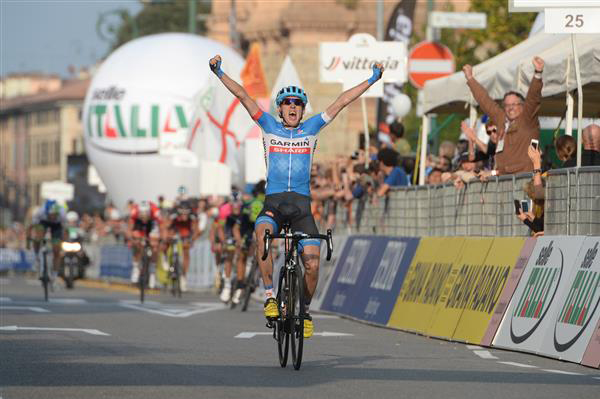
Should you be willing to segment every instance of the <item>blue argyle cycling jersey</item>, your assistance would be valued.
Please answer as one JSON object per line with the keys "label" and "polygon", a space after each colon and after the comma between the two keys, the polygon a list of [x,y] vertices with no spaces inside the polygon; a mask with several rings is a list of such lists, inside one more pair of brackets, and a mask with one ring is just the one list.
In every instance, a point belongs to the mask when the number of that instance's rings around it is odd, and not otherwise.
{"label": "blue argyle cycling jersey", "polygon": [[293,129],[287,129],[271,115],[260,110],[253,118],[263,130],[263,144],[265,156],[267,178],[266,191],[267,195],[285,192],[295,192],[306,196],[310,196],[310,177],[313,155],[316,149],[317,141],[317,135],[321,129],[327,125],[331,120],[325,112],[313,116]]}

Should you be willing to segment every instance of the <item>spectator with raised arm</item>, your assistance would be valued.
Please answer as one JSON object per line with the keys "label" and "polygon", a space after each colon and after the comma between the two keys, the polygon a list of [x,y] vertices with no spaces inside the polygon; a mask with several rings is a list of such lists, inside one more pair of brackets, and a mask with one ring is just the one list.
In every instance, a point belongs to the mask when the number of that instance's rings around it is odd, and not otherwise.
{"label": "spectator with raised arm", "polygon": [[502,107],[497,104],[489,95],[485,89],[473,76],[473,68],[468,64],[462,68],[469,87],[475,99],[481,108],[490,118],[492,122],[497,128],[499,141],[496,149],[495,162],[495,169],[490,172],[482,172],[483,177],[498,175],[531,172],[534,168],[527,154],[528,148],[532,139],[539,140],[539,123],[538,112],[540,107],[544,62],[539,56],[532,59],[535,70],[526,98],[516,91],[510,91],[504,95]]}

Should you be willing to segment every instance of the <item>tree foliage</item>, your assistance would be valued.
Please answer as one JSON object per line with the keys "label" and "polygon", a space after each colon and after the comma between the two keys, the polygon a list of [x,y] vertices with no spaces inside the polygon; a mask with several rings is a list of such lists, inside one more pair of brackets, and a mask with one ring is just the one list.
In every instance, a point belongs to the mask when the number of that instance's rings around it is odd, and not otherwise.
{"label": "tree foliage", "polygon": [[[155,1],[144,3],[142,10],[136,15],[131,15],[127,10],[114,10],[118,18],[114,24],[99,29],[108,33],[102,36],[108,36],[110,43],[110,52],[123,44],[137,37],[166,32],[188,32],[188,25],[189,1],[182,0],[170,1]],[[204,1],[197,1],[197,14],[208,14],[210,11],[210,4]],[[202,34],[206,32],[206,27],[204,21],[198,21],[196,24],[196,34]],[[100,26],[104,23],[101,16],[98,24]]]}

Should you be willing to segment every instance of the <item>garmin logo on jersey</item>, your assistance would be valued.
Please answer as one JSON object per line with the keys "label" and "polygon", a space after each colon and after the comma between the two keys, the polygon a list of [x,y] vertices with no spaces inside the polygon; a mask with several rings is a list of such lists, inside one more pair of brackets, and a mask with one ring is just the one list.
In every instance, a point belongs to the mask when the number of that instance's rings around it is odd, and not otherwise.
{"label": "garmin logo on jersey", "polygon": [[270,144],[275,146],[292,147],[303,147],[310,146],[310,141],[307,139],[300,141],[296,142],[292,141],[283,141],[272,139],[271,138],[270,143]]}
{"label": "garmin logo on jersey", "polygon": [[324,69],[331,71],[335,70],[338,66],[342,65],[343,68],[347,70],[371,70],[376,63],[382,63],[385,69],[393,70],[397,69],[400,64],[400,61],[391,57],[387,57],[387,59],[383,60],[376,60],[370,59],[366,57],[358,57],[354,56],[349,59],[344,59],[340,56],[332,57],[330,64]]}

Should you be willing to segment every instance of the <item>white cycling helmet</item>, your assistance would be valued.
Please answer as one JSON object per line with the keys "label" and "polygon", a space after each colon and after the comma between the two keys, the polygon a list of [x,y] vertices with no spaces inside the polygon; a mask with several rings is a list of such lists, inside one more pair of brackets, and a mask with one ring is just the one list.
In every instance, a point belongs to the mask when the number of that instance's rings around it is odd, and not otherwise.
{"label": "white cycling helmet", "polygon": [[138,212],[139,210],[140,215],[149,215],[151,210],[150,203],[147,201],[141,201],[138,207]]}
{"label": "white cycling helmet", "polygon": [[78,222],[79,218],[78,213],[74,211],[70,211],[66,214],[66,218],[67,222],[71,223],[75,223]]}

